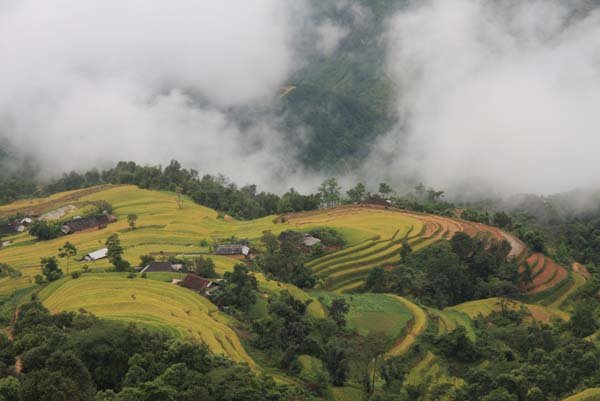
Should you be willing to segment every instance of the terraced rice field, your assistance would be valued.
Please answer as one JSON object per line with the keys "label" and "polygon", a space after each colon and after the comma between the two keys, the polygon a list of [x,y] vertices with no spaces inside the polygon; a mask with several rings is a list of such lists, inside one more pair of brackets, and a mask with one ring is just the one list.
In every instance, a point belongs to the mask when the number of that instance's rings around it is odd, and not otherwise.
{"label": "terraced rice field", "polygon": [[[414,251],[421,249],[441,239],[450,239],[457,232],[465,232],[470,235],[477,236],[485,235],[491,238],[501,240],[505,239],[512,243],[513,249],[510,254],[514,257],[521,257],[526,247],[515,237],[498,229],[480,224],[454,220],[445,217],[421,214],[409,212],[392,211],[381,208],[379,211],[390,216],[401,216],[405,219],[410,219],[411,226],[408,231],[404,231],[406,224],[392,233],[390,229],[386,231],[382,230],[372,239],[358,244],[352,247],[327,255],[308,264],[316,275],[324,281],[324,288],[338,293],[349,292],[361,286],[370,270],[379,266],[385,266],[397,264],[400,260],[399,252],[402,246],[402,242],[406,240]],[[323,224],[330,224],[342,210],[353,215],[357,215],[367,208],[366,206],[352,206],[354,207],[339,208],[320,214],[313,212],[296,214],[288,216],[292,224],[300,225],[320,219]],[[393,223],[389,220],[388,225],[394,227]]]}
{"label": "terraced rice field", "polygon": [[402,297],[391,295],[388,296],[402,302],[410,311],[413,316],[413,319],[411,323],[410,330],[405,334],[403,338],[396,342],[390,351],[389,350],[385,357],[393,357],[401,355],[407,351],[414,343],[420,334],[422,334],[426,327],[428,322],[427,315],[423,309],[417,305]]}
{"label": "terraced rice field", "polygon": [[215,352],[228,356],[235,361],[247,363],[253,370],[258,371],[258,367],[244,349],[236,333],[230,326],[233,322],[230,317],[219,311],[217,307],[205,298],[189,290],[170,284],[158,281],[138,278],[129,280],[122,275],[106,274],[87,274],[78,279],[64,279],[54,283],[43,289],[39,295],[45,306],[53,313],[64,311],[77,311],[82,308],[102,318],[115,321],[132,322],[153,330],[164,330],[183,338],[191,337],[203,341]]}
{"label": "terraced rice field", "polygon": [[464,327],[469,337],[473,341],[475,341],[476,337],[471,318],[466,314],[459,311],[448,309],[442,310],[442,311],[434,309],[427,309],[430,313],[438,318],[438,334],[445,334],[454,330],[460,327]]}
{"label": "terraced rice field", "polygon": [[[499,312],[501,309],[500,298],[489,298],[487,299],[472,301],[446,308],[444,311],[454,311],[462,313],[473,319],[477,318],[479,315],[486,317],[495,312]],[[545,307],[541,305],[537,305],[527,304],[516,301],[509,301],[508,306],[509,310],[518,311],[524,308],[531,314],[533,319],[545,322],[550,322],[554,317],[562,320],[568,320],[569,316],[564,312],[550,308]]]}
{"label": "terraced rice field", "polygon": [[563,401],[596,401],[600,400],[600,388],[592,388],[583,391],[567,398],[563,399]]}

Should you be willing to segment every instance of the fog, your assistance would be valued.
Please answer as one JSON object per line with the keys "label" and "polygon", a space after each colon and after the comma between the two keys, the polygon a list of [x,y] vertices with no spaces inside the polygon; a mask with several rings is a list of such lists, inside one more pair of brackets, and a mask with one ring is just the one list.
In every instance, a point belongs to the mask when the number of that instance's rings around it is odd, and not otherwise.
{"label": "fog", "polygon": [[[290,84],[287,79],[307,62],[297,43],[311,41],[324,58],[334,53],[349,31],[328,18],[312,18],[309,0],[233,0],[205,1],[127,0],[0,0],[0,143],[7,141],[12,152],[37,158],[44,178],[66,171],[108,166],[119,160],[134,160],[139,163],[166,164],[173,158],[203,173],[223,173],[238,183],[257,183],[264,189],[279,191],[292,187],[313,191],[324,174],[306,173],[296,158],[298,150],[281,131],[280,115],[269,112],[279,100],[281,86]],[[600,144],[600,14],[585,5],[585,1],[517,0],[420,0],[382,21],[387,26],[381,41],[387,48],[387,68],[396,94],[398,126],[378,139],[362,168],[339,177],[348,187],[358,178],[373,184],[386,180],[398,185],[420,181],[455,195],[488,192],[506,194],[523,192],[550,193],[600,184],[600,158],[595,156]],[[337,7],[347,7],[357,18],[369,12],[354,0],[336,0]],[[310,131],[300,127],[293,134],[295,144],[311,137]],[[253,115],[248,124],[239,123],[244,113]]]}
{"label": "fog", "polygon": [[398,112],[402,120],[394,131],[381,138],[370,162],[371,170],[389,166],[392,177],[411,176],[436,187],[455,192],[485,190],[503,194],[520,192],[551,193],[600,183],[600,159],[597,155],[600,143],[600,13],[591,11],[582,1],[549,1],[433,0],[416,2],[389,21],[388,42],[389,73],[398,85]]}
{"label": "fog", "polygon": [[134,160],[141,163],[167,163],[172,157],[203,172],[227,174],[236,180],[267,184],[275,172],[279,176],[294,172],[293,151],[282,145],[281,135],[273,128],[277,122],[270,118],[261,119],[242,131],[228,115],[232,108],[267,104],[279,96],[279,89],[297,62],[293,49],[300,24],[308,10],[303,1],[257,0],[181,1],[175,6],[167,0],[107,0],[99,1],[36,0],[0,1],[0,135],[8,139],[12,150],[20,154],[34,154],[49,175],[67,170],[109,165],[118,160]]}

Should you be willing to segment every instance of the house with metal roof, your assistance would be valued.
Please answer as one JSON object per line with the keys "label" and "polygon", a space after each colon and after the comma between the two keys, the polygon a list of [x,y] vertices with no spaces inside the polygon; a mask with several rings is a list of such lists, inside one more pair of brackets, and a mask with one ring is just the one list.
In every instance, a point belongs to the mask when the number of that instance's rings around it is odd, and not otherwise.
{"label": "house with metal roof", "polygon": [[105,258],[107,257],[108,249],[104,248],[99,250],[92,252],[88,254],[83,257],[83,260],[90,261],[94,261]]}
{"label": "house with metal roof", "polygon": [[241,244],[226,244],[222,245],[218,245],[214,253],[218,255],[241,255],[248,256],[250,249],[248,246]]}

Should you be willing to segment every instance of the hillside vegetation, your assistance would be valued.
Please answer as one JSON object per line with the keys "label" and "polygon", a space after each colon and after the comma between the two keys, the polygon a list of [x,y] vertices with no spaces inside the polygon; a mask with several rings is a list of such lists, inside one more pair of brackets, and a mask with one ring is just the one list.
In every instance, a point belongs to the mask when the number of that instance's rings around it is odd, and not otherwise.
{"label": "hillside vegetation", "polygon": [[[457,371],[455,363],[485,366],[496,356],[488,354],[491,344],[514,347],[514,352],[522,352],[514,340],[504,337],[504,330],[543,332],[547,323],[570,331],[569,321],[579,319],[579,301],[592,281],[581,266],[575,272],[540,252],[532,252],[513,234],[479,223],[381,206],[357,204],[306,212],[275,215],[248,221],[235,220],[172,192],[151,191],[128,185],[109,185],[55,194],[47,198],[22,201],[0,207],[0,214],[42,214],[73,205],[65,219],[86,211],[94,201],[108,202],[117,221],[101,229],[93,229],[41,242],[25,232],[4,237],[13,243],[0,250],[0,261],[15,270],[0,279],[5,319],[32,296],[53,313],[87,311],[110,322],[133,323],[154,333],[166,333],[180,339],[203,341],[211,351],[247,365],[252,371],[274,375],[279,382],[303,383],[318,397],[342,400],[364,394],[377,394],[394,388],[409,389],[418,387],[418,399],[429,400],[440,385],[456,391],[467,391],[470,378]],[[442,282],[432,287],[424,278],[435,277],[425,275],[410,279],[416,287],[409,290],[395,286],[409,278],[397,275],[430,268],[422,264],[461,250],[467,237],[472,239],[466,254],[452,257],[467,264],[452,274],[463,275],[467,266],[486,266],[495,251],[507,260],[500,268],[513,267],[520,278],[528,271],[531,279],[521,284],[512,298],[505,295],[456,304],[439,294]],[[139,274],[115,273],[111,260],[78,261],[81,256],[104,247],[106,239],[118,233],[125,260],[136,266],[144,254],[162,258],[211,258],[216,276],[234,281],[247,275],[255,281],[254,298],[247,302],[234,298],[243,288],[231,287],[230,298],[209,298],[171,283],[171,279],[184,277],[179,273],[148,273],[143,279]],[[264,269],[265,263],[285,262],[286,243],[274,248],[270,241],[280,233],[291,230],[305,232],[327,226],[343,238],[345,245],[302,254],[302,263],[316,279],[314,288],[300,288],[290,282],[279,281]],[[78,250],[76,258],[56,260],[65,277],[50,283],[40,283],[41,258],[56,255],[67,239]],[[257,258],[245,261],[250,271],[240,269],[241,258],[213,255],[214,246],[225,241],[248,243]],[[375,286],[373,272],[383,271],[386,285]],[[127,216],[137,215],[135,227],[131,226]],[[474,264],[472,252],[485,259]],[[564,394],[565,390],[551,389],[549,394]],[[496,278],[487,278],[499,288]],[[523,361],[533,356],[522,354]],[[563,349],[551,349],[553,355]]]}

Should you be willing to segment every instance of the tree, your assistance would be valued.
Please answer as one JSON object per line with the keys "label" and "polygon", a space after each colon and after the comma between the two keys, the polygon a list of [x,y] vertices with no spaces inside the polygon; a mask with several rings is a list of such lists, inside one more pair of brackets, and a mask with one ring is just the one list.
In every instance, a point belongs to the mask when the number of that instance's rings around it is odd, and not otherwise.
{"label": "tree", "polygon": [[327,343],[324,349],[323,358],[323,362],[325,367],[329,373],[334,386],[342,386],[345,384],[348,372],[348,363],[344,344],[335,339]]}
{"label": "tree", "polygon": [[334,176],[323,181],[319,188],[319,192],[321,196],[322,202],[323,207],[333,207],[339,204],[341,195],[341,188],[338,184],[337,180]]}
{"label": "tree", "polygon": [[215,271],[215,264],[211,258],[205,258],[201,256],[194,259],[194,267],[195,273],[203,277],[210,278],[218,277]]}
{"label": "tree", "polygon": [[343,298],[335,298],[332,302],[329,311],[331,317],[335,322],[339,329],[346,327],[346,321],[345,316],[349,311],[349,306]]}
{"label": "tree", "polygon": [[380,183],[379,186],[379,193],[385,196],[386,196],[392,193],[393,190],[392,189],[387,183]]}
{"label": "tree", "polygon": [[150,255],[141,255],[140,258],[140,262],[141,262],[140,266],[144,267],[148,265],[156,260],[154,256]]}
{"label": "tree", "polygon": [[223,287],[223,289],[217,296],[216,303],[222,306],[232,306],[246,312],[256,301],[257,297],[258,284],[256,278],[250,274],[248,267],[242,264],[235,264],[233,272],[226,272],[224,278],[226,283]]}
{"label": "tree", "polygon": [[354,203],[358,203],[364,200],[366,193],[366,189],[364,185],[365,184],[359,183],[353,188],[349,189],[346,193],[350,202]]}
{"label": "tree", "polygon": [[48,282],[57,280],[61,278],[63,274],[62,270],[58,266],[57,261],[55,257],[44,257],[46,258],[41,258],[42,272]]}
{"label": "tree", "polygon": [[123,260],[122,256],[124,251],[120,243],[120,240],[118,234],[113,234],[109,236],[105,244],[108,250],[107,252],[107,256],[112,265],[114,266],[117,271],[123,271],[127,270],[130,266],[127,261]]}
{"label": "tree", "polygon": [[404,261],[405,261],[408,256],[412,253],[412,249],[409,244],[407,240],[404,240],[401,247],[400,252],[401,260]]}
{"label": "tree", "polygon": [[593,333],[597,330],[598,326],[594,313],[594,307],[591,303],[583,302],[576,305],[574,312],[569,323],[571,330],[576,337],[583,338]]}
{"label": "tree", "polygon": [[60,235],[60,226],[57,224],[50,222],[50,223],[43,220],[36,220],[31,226],[29,230],[29,234],[36,237],[39,240],[48,240],[56,238]]}
{"label": "tree", "polygon": [[67,264],[67,275],[69,272],[70,258],[76,255],[78,251],[76,247],[74,245],[67,241],[63,246],[64,247],[59,248],[59,252],[58,256],[61,258],[66,258]]}
{"label": "tree", "polygon": [[261,238],[261,242],[265,244],[268,256],[269,255],[274,255],[279,249],[279,244],[277,238],[270,230],[265,230],[267,231],[263,231],[263,234]]}
{"label": "tree", "polygon": [[135,214],[129,214],[127,217],[128,222],[129,226],[131,229],[135,229],[136,227],[136,223],[138,219],[138,216]]}

